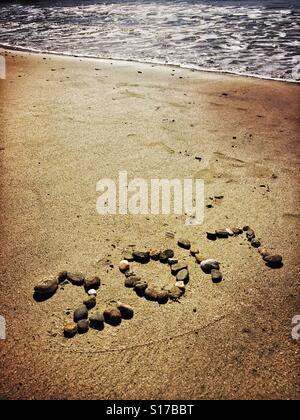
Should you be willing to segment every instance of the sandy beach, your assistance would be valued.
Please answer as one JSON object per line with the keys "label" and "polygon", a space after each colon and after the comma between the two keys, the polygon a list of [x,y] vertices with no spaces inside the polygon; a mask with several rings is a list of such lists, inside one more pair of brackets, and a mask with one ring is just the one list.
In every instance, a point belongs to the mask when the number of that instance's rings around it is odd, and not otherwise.
{"label": "sandy beach", "polygon": [[[5,80],[0,80],[1,241],[0,314],[6,321],[7,340],[0,340],[0,399],[300,399],[300,346],[292,337],[292,318],[300,314],[299,297],[299,119],[300,93],[298,84],[271,81],[213,73],[198,72],[167,66],[33,54],[0,50],[0,54],[6,57],[7,73]],[[126,215],[100,216],[96,210],[97,197],[96,184],[102,178],[117,179],[120,170],[127,171],[130,178],[204,179],[205,185],[205,210],[205,220],[202,226],[185,226],[185,216]],[[161,305],[139,298],[133,291],[124,287],[124,277],[118,268],[124,248],[143,250],[153,247],[174,249],[177,257],[189,264],[190,280],[182,300]],[[90,276],[98,275],[102,282],[97,299],[97,308],[103,311],[110,300],[121,300],[133,307],[135,314],[132,320],[123,321],[118,327],[107,326],[100,332],[93,330],[69,340],[63,337],[63,327],[85,296],[84,289],[67,285],[47,301],[38,303],[33,298],[33,287],[44,276],[55,274],[62,270],[83,272]],[[250,224],[265,247],[284,257],[284,267],[275,270],[266,266],[259,255],[243,235],[213,242],[206,240],[206,231]],[[177,237],[185,237],[200,248],[201,254],[218,259],[221,263],[224,281],[215,285],[200,269],[188,252],[177,247]],[[162,285],[172,281],[168,268],[152,262],[144,266],[134,265],[134,269],[148,282]],[[167,232],[174,232],[175,238],[168,237]]]}

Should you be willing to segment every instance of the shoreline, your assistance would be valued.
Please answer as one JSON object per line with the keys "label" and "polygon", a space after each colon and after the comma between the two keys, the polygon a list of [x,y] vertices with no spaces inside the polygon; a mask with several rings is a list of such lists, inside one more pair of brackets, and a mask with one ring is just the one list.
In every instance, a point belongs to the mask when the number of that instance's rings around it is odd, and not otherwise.
{"label": "shoreline", "polygon": [[[299,311],[299,185],[300,149],[298,138],[300,99],[299,85],[256,79],[137,64],[94,60],[8,51],[6,79],[0,81],[0,171],[1,186],[0,307],[7,324],[7,338],[0,343],[0,399],[300,399],[299,365],[300,359],[299,343],[292,340],[292,319]],[[129,179],[203,179],[205,183],[205,220],[203,226],[185,226],[185,216],[169,215],[126,215],[100,216],[96,210],[98,180],[116,178],[121,170],[127,170]],[[124,285],[124,276],[118,269],[126,249],[145,251],[151,248],[174,249],[176,258],[188,265],[191,278],[179,303],[169,302],[163,305],[139,297]],[[134,308],[134,317],[115,327],[106,324],[102,331],[91,330],[70,340],[63,337],[63,326],[72,320],[73,312],[87,298],[84,289],[67,284],[45,302],[36,302],[33,297],[34,286],[45,276],[55,275],[62,270],[85,273],[89,277],[99,276],[102,283],[97,295],[97,310],[103,312],[111,300],[120,300]],[[284,257],[284,267],[274,270],[266,266],[257,252],[244,237],[207,241],[206,231],[247,224],[252,227],[265,247]],[[216,285],[201,270],[189,253],[176,245],[179,237],[186,238],[199,248],[205,257],[220,260],[224,280]],[[134,271],[152,286],[171,285],[174,280],[168,267],[151,261],[148,265],[133,264]]]}
{"label": "shoreline", "polygon": [[8,45],[0,43],[0,50],[22,53],[41,55],[50,56],[48,57],[54,56],[64,58],[77,58],[87,60],[95,60],[104,62],[109,61],[124,63],[143,64],[149,66],[161,67],[174,68],[191,71],[192,72],[209,73],[235,77],[242,77],[254,79],[279,82],[291,84],[300,84],[300,80],[274,78],[260,75],[256,74],[248,74],[237,72],[233,72],[214,69],[203,68],[199,68],[191,66],[186,66],[179,64],[162,63],[158,62],[144,61],[140,61],[135,59],[107,58],[89,55],[81,55],[50,51],[34,50],[24,47],[15,47]]}

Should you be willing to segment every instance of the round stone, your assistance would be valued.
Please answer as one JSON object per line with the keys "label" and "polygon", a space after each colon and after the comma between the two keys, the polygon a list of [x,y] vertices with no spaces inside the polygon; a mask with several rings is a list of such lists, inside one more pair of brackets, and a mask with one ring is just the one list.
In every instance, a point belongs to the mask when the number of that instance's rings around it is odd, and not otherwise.
{"label": "round stone", "polygon": [[114,307],[112,307],[107,309],[106,309],[103,314],[105,322],[111,325],[116,326],[120,324],[122,319],[121,313],[118,308]]}
{"label": "round stone", "polygon": [[211,272],[212,281],[215,283],[217,283],[221,282],[223,278],[222,273],[218,270],[216,269],[212,269]]}
{"label": "round stone", "polygon": [[171,271],[173,275],[175,275],[180,271],[184,269],[187,269],[188,267],[188,265],[186,263],[182,262],[180,263],[178,263],[171,266]]}
{"label": "round stone", "polygon": [[158,295],[159,291],[155,288],[151,287],[149,287],[145,290],[144,295],[147,300],[153,301],[157,301],[158,297]]}
{"label": "round stone", "polygon": [[122,260],[119,265],[119,269],[121,272],[125,272],[125,271],[129,270],[130,266],[129,262],[126,260]]}
{"label": "round stone", "polygon": [[191,242],[189,240],[182,238],[178,240],[178,246],[185,249],[190,249],[191,247]]}
{"label": "round stone", "polygon": [[79,272],[75,272],[77,273],[68,273],[68,280],[74,285],[78,286],[82,286],[84,283],[84,279],[85,279],[83,274]]}
{"label": "round stone", "polygon": [[179,271],[176,276],[176,281],[181,282],[181,281],[185,283],[185,284],[188,283],[189,279],[189,273],[187,269],[182,269],[184,270]]}
{"label": "round stone", "polygon": [[102,313],[98,312],[92,314],[89,319],[91,328],[99,330],[102,330],[104,327],[104,317]]}
{"label": "round stone", "polygon": [[140,280],[142,281],[139,281],[135,284],[134,289],[139,296],[143,296],[148,286],[148,283],[146,281]]}
{"label": "round stone", "polygon": [[283,259],[281,255],[269,255],[264,257],[264,261],[266,262],[268,266],[274,268],[278,268],[282,266],[283,265],[282,260],[283,262]]}
{"label": "round stone", "polygon": [[150,254],[151,253],[147,252],[134,251],[133,254],[134,260],[137,262],[144,264],[148,263],[150,260]]}
{"label": "round stone", "polygon": [[82,319],[87,319],[88,317],[88,311],[86,306],[84,305],[83,305],[79,307],[74,311],[74,315],[73,316],[74,322],[77,322]]}
{"label": "round stone", "polygon": [[125,277],[125,281],[124,283],[125,287],[130,288],[134,288],[137,283],[141,280],[141,278],[136,276],[131,276],[126,278]]}
{"label": "round stone", "polygon": [[246,231],[246,235],[249,241],[250,241],[255,238],[255,232],[251,229],[250,229]]}
{"label": "round stone", "polygon": [[166,250],[162,252],[161,253],[159,257],[160,262],[165,263],[167,263],[169,259],[174,257],[174,251],[169,249],[167,250]]}
{"label": "round stone", "polygon": [[161,252],[161,250],[157,249],[151,249],[150,251],[150,255],[149,253],[151,259],[155,260],[159,260]]}
{"label": "round stone", "polygon": [[168,302],[169,296],[167,291],[165,290],[160,290],[159,292],[158,290],[157,297],[157,302],[160,304],[166,304]]}
{"label": "round stone", "polygon": [[243,229],[237,227],[233,227],[232,229],[231,227],[231,231],[232,231],[234,235],[238,235],[242,233],[243,233]]}
{"label": "round stone", "polygon": [[217,239],[217,236],[215,232],[208,232],[206,233],[207,235],[207,239],[214,241]]}
{"label": "round stone", "polygon": [[49,295],[55,293],[58,287],[58,280],[56,276],[52,276],[44,278],[40,283],[38,283],[34,288],[34,292],[39,295]]}
{"label": "round stone", "polygon": [[210,274],[213,269],[219,270],[220,266],[219,262],[213,259],[209,259],[202,261],[200,265],[201,267],[201,268],[205,273]]}
{"label": "round stone", "polygon": [[75,336],[77,332],[77,324],[74,322],[70,322],[66,324],[65,323],[64,330],[64,335],[69,338]]}
{"label": "round stone", "polygon": [[129,319],[133,318],[134,314],[134,312],[133,308],[129,305],[125,304],[121,302],[117,302],[117,308],[120,312],[123,319]]}
{"label": "round stone", "polygon": [[168,260],[168,264],[171,266],[178,263],[178,259],[176,258],[169,258]]}
{"label": "round stone", "polygon": [[246,225],[243,227],[243,231],[246,232],[249,230],[250,230],[250,226]]}
{"label": "round stone", "polygon": [[261,242],[257,239],[253,238],[251,241],[251,245],[255,248],[259,248],[261,246]]}
{"label": "round stone", "polygon": [[97,295],[97,291],[94,289],[89,289],[87,292],[88,295],[91,296],[96,296]]}
{"label": "round stone", "polygon": [[99,288],[101,283],[100,278],[96,276],[96,277],[91,278],[89,279],[85,279],[84,282],[84,286],[86,290],[92,289],[96,289],[95,290]]}
{"label": "round stone", "polygon": [[89,329],[89,323],[88,319],[81,319],[83,320],[79,320],[77,324],[78,332],[80,334],[86,333]]}
{"label": "round stone", "polygon": [[90,308],[91,309],[96,306],[96,297],[94,296],[89,296],[88,298],[83,301],[83,303],[89,311]]}
{"label": "round stone", "polygon": [[197,255],[200,252],[198,247],[194,246],[192,246],[190,250],[190,254],[193,256]]}

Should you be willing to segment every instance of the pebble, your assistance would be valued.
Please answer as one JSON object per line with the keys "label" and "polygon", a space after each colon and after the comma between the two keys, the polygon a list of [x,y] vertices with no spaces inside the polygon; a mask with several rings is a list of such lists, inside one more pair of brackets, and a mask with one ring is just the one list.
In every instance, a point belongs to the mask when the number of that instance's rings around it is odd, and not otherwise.
{"label": "pebble", "polygon": [[226,229],[222,229],[220,230],[216,230],[216,234],[218,238],[228,238],[229,236],[229,234]]}
{"label": "pebble", "polygon": [[215,241],[217,238],[217,236],[215,232],[208,232],[206,233],[207,235],[207,239]]}
{"label": "pebble", "polygon": [[87,319],[82,319],[78,321],[77,325],[78,333],[81,334],[86,333],[89,329],[89,320]]}
{"label": "pebble", "polygon": [[255,238],[255,232],[251,229],[250,229],[246,231],[246,235],[249,241],[250,241]]}
{"label": "pebble", "polygon": [[70,323],[65,324],[64,329],[64,335],[69,338],[75,336],[77,332],[77,324],[73,322],[68,322]]}
{"label": "pebble", "polygon": [[195,257],[196,262],[200,264],[201,262],[207,259],[206,257],[200,254],[196,254]]}
{"label": "pebble", "polygon": [[220,266],[219,262],[213,259],[208,259],[203,261],[202,261],[200,265],[202,269],[204,272],[209,274],[214,269],[219,270]]}
{"label": "pebble", "polygon": [[243,227],[243,231],[246,232],[251,229],[250,228],[247,224],[246,226]]}
{"label": "pebble", "polygon": [[176,281],[175,286],[179,288],[180,289],[185,290],[185,285],[184,281]]}
{"label": "pebble", "polygon": [[251,245],[255,248],[259,248],[261,246],[261,242],[257,239],[253,238],[251,241]]}
{"label": "pebble", "polygon": [[56,276],[51,276],[44,279],[34,287],[34,292],[39,295],[48,295],[53,293],[57,290],[58,286],[58,280]]}
{"label": "pebble", "polygon": [[65,281],[66,279],[67,281],[68,275],[67,271],[62,271],[58,273],[57,278],[58,282],[61,283]]}
{"label": "pebble", "polygon": [[74,285],[80,286],[84,284],[84,275],[82,273],[78,272],[74,273],[68,273],[68,280]]}
{"label": "pebble", "polygon": [[99,330],[102,330],[104,327],[104,317],[102,313],[98,312],[97,312],[93,314],[89,317],[90,323],[91,328]]}
{"label": "pebble", "polygon": [[141,278],[136,276],[130,276],[125,279],[125,287],[130,288],[134,288],[137,283],[140,282]]}
{"label": "pebble", "polygon": [[157,302],[160,304],[166,304],[168,302],[169,296],[168,292],[165,290],[160,290],[159,292],[158,290],[157,297]]}
{"label": "pebble", "polygon": [[181,238],[181,239],[178,240],[178,246],[185,249],[190,249],[191,247],[191,242],[189,240]]}
{"label": "pebble", "polygon": [[221,272],[217,269],[212,269],[211,272],[212,281],[215,283],[218,283],[222,281],[223,277]]}
{"label": "pebble", "polygon": [[135,275],[134,271],[133,271],[130,269],[128,270],[123,274],[125,274],[125,278],[126,277],[134,276]]}
{"label": "pebble", "polygon": [[145,290],[144,295],[147,300],[153,301],[157,301],[159,291],[155,288],[151,287],[149,287]]}
{"label": "pebble", "polygon": [[242,233],[243,233],[243,229],[235,227],[231,228],[231,230],[232,231],[234,235],[238,235]]}
{"label": "pebble", "polygon": [[175,275],[180,271],[184,269],[187,269],[188,267],[188,265],[186,263],[182,262],[180,263],[178,263],[171,266],[171,271],[173,275]]}
{"label": "pebble", "polygon": [[176,258],[169,258],[168,260],[168,264],[171,266],[178,263],[178,259]]}
{"label": "pebble", "polygon": [[150,258],[154,260],[159,260],[161,254],[161,250],[157,249],[151,249],[150,252]]}
{"label": "pebble", "polygon": [[194,255],[199,254],[200,251],[198,250],[200,249],[194,246],[192,246],[190,250],[190,253],[192,256],[196,256]]}
{"label": "pebble", "polygon": [[97,295],[97,291],[94,289],[89,289],[87,292],[88,295],[91,296],[96,296]]}
{"label": "pebble", "polygon": [[277,268],[282,266],[282,263],[283,259],[281,255],[268,255],[263,258],[267,265],[273,268]]}
{"label": "pebble", "polygon": [[174,257],[174,251],[170,249],[166,250],[162,252],[161,253],[159,257],[160,262],[165,263],[167,263],[169,259]]}
{"label": "pebble", "polygon": [[168,291],[168,295],[171,300],[177,300],[184,294],[184,290],[176,286],[172,286]]}
{"label": "pebble", "polygon": [[83,301],[83,303],[86,307],[87,309],[91,309],[96,306],[96,297],[94,296],[89,296],[88,298]]}
{"label": "pebble", "polygon": [[74,322],[77,322],[82,319],[87,319],[88,317],[88,311],[86,306],[84,305],[83,305],[79,307],[74,311],[74,315],[73,316]]}
{"label": "pebble", "polygon": [[150,253],[148,252],[144,252],[134,251],[133,254],[134,259],[136,262],[143,263],[148,263],[150,260]]}
{"label": "pebble", "polygon": [[188,283],[189,279],[189,273],[187,269],[182,269],[184,270],[179,271],[176,276],[176,281],[183,281],[185,284]]}
{"label": "pebble", "polygon": [[117,308],[120,312],[123,319],[129,319],[133,318],[134,314],[134,312],[133,308],[129,305],[125,304],[121,302],[117,302]]}
{"label": "pebble", "polygon": [[122,272],[127,272],[125,271],[129,270],[130,266],[129,262],[126,260],[122,260],[119,265],[119,270]]}
{"label": "pebble", "polygon": [[143,296],[146,289],[147,289],[148,285],[149,284],[145,281],[141,280],[142,281],[137,282],[135,286],[134,285],[134,289],[139,296]]}
{"label": "pebble", "polygon": [[116,326],[120,324],[122,319],[121,313],[118,308],[114,307],[112,307],[107,309],[106,309],[103,314],[105,322],[111,325]]}
{"label": "pebble", "polygon": [[86,279],[84,281],[84,286],[86,290],[93,289],[97,290],[100,286],[101,282],[99,277],[92,277],[94,278]]}
{"label": "pebble", "polygon": [[227,232],[229,236],[234,236],[234,231],[233,233],[232,229],[228,228],[226,228],[226,232]]}

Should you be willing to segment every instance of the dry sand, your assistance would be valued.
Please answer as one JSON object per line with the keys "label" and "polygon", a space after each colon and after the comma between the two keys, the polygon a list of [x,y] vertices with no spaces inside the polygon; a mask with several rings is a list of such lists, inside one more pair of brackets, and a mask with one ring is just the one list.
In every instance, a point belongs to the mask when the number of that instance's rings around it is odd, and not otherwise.
{"label": "dry sand", "polygon": [[[7,339],[0,342],[0,395],[2,399],[88,399],[146,399],[263,398],[298,399],[300,395],[299,361],[300,344],[291,339],[292,318],[299,313],[299,141],[299,85],[254,79],[139,64],[7,52],[7,79],[0,81],[1,107],[1,245],[0,312],[7,320]],[[204,226],[186,227],[183,216],[100,216],[96,211],[96,182],[103,177],[117,179],[119,170],[127,170],[130,178],[204,178],[207,205],[211,196],[224,195],[211,209],[206,209]],[[122,252],[129,244],[141,249],[152,247],[174,248],[178,257],[188,260],[192,279],[180,303],[156,304],[137,297],[132,290],[125,289],[118,265]],[[109,300],[118,298],[135,307],[135,318],[116,327],[106,326],[103,332],[92,331],[69,341],[62,336],[63,323],[73,318],[71,312],[82,302],[84,291],[69,285],[44,303],[36,303],[32,296],[33,287],[44,275],[53,274],[63,269],[100,275],[103,284],[98,296],[98,308],[103,309]],[[266,267],[258,254],[242,237],[214,242],[206,241],[205,230],[247,224],[251,225],[265,246],[284,256],[284,267],[276,271]],[[225,280],[216,286],[201,271],[187,252],[177,248],[175,240],[166,238],[167,230],[186,237],[199,246],[202,254],[220,259]],[[168,269],[152,262],[149,266],[135,268],[144,279],[161,284],[172,281]]]}

